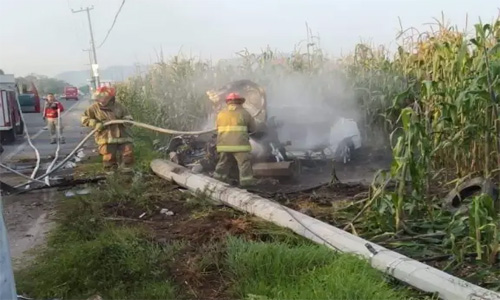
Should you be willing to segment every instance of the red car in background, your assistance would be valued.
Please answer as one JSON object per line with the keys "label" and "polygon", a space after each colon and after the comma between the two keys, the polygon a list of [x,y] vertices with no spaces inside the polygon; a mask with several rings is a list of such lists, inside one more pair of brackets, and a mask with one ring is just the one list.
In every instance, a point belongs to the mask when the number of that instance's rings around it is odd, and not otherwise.
{"label": "red car in background", "polygon": [[78,88],[76,87],[68,86],[64,88],[64,91],[63,98],[67,100],[78,100]]}

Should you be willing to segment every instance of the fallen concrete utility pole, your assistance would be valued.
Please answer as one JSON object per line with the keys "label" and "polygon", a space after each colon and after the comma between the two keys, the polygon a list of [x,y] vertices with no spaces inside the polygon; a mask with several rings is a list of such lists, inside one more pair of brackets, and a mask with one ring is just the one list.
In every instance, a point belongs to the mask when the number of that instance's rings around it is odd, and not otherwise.
{"label": "fallen concrete utility pole", "polygon": [[240,189],[236,188],[204,175],[196,174],[181,166],[169,161],[157,159],[151,162],[152,170],[159,176],[167,180],[175,182],[193,192],[200,191],[204,192],[215,201],[219,201],[241,211],[253,214],[261,218],[292,230],[298,234],[318,243],[342,252],[356,254],[368,259],[373,267],[425,292],[438,293],[441,299],[458,300],[470,300],[474,299],[495,300],[500,300],[500,294],[477,286],[400,254],[377,245],[316,219],[283,206],[277,203]]}

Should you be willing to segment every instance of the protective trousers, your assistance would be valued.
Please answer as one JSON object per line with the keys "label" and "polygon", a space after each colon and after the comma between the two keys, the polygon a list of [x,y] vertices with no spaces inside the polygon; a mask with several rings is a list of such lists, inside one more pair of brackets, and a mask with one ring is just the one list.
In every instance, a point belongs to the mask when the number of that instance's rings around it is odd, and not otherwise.
{"label": "protective trousers", "polygon": [[[54,142],[57,138],[57,132],[58,128],[57,128],[59,121],[57,118],[48,118],[46,119],[47,123],[47,126],[50,131],[51,140]],[[64,141],[63,132],[63,126],[61,121],[59,134],[60,141]]]}
{"label": "protective trousers", "polygon": [[252,165],[251,160],[251,156],[250,152],[219,152],[219,160],[216,166],[214,174],[214,178],[224,181],[228,181],[231,170],[236,164],[239,171],[239,182],[241,186],[247,186],[251,185],[255,183],[253,175]]}
{"label": "protective trousers", "polygon": [[105,144],[99,145],[99,152],[102,156],[103,164],[104,169],[108,170],[110,169],[114,169],[121,165],[127,168],[133,167],[134,162],[133,143],[123,143],[121,144]]}

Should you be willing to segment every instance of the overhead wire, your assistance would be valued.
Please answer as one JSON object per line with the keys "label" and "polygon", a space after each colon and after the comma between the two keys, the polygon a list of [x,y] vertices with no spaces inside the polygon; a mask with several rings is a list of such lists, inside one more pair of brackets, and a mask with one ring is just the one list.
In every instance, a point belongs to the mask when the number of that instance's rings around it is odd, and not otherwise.
{"label": "overhead wire", "polygon": [[123,0],[116,14],[115,15],[113,22],[111,26],[107,32],[107,33],[103,41],[102,41],[97,48],[101,48],[108,38],[110,34],[116,23],[118,17],[126,1],[124,0]]}

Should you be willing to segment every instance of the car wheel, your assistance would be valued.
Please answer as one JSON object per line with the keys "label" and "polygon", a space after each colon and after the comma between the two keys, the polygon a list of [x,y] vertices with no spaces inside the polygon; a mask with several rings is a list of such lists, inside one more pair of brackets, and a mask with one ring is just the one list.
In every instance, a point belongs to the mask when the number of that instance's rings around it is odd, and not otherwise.
{"label": "car wheel", "polygon": [[16,135],[15,128],[10,129],[12,130],[6,131],[2,131],[0,134],[0,138],[3,142],[4,141],[8,143],[12,143],[15,142],[16,138]]}

